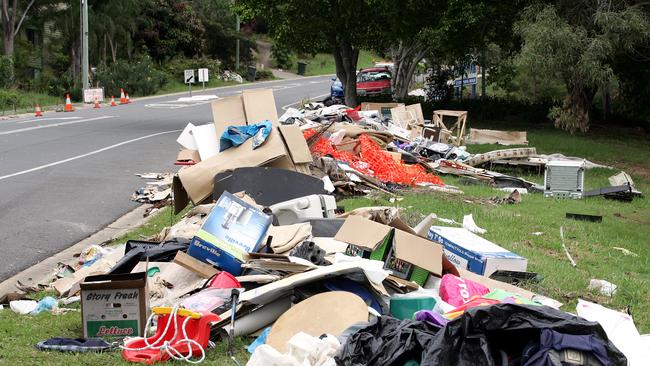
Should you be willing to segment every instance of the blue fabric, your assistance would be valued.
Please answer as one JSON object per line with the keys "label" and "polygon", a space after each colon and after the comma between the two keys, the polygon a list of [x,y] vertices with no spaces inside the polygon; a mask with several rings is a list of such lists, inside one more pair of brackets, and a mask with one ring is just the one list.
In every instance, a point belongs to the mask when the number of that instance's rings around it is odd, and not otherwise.
{"label": "blue fabric", "polygon": [[522,363],[523,366],[554,366],[553,362],[549,359],[549,351],[552,349],[559,351],[570,349],[581,351],[588,353],[595,357],[603,366],[610,366],[611,364],[604,344],[598,339],[591,334],[585,335],[579,335],[565,334],[548,329],[542,329],[540,333],[540,340],[539,349],[532,355],[528,357],[524,356]]}
{"label": "blue fabric", "polygon": [[251,354],[254,352],[257,347],[266,343],[266,339],[271,329],[271,327],[267,327],[267,328],[263,330],[261,334],[248,346],[247,351]]}
{"label": "blue fabric", "polygon": [[255,149],[264,143],[268,137],[272,128],[272,123],[268,120],[263,121],[263,122],[251,125],[235,126],[228,126],[221,136],[220,139],[220,152],[230,148],[239,146],[252,137],[254,137],[253,145],[253,149]]}

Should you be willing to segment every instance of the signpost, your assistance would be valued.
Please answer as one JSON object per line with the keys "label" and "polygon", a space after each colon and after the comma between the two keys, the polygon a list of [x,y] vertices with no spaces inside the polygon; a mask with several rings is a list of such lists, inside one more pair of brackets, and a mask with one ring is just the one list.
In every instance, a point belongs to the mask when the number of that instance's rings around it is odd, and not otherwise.
{"label": "signpost", "polygon": [[191,98],[192,96],[192,85],[195,81],[195,77],[194,70],[192,69],[187,69],[189,70],[184,70],[184,83],[188,84],[189,88],[189,94]]}
{"label": "signpost", "polygon": [[96,99],[97,101],[102,102],[104,101],[104,89],[102,88],[87,88],[89,89],[84,89],[83,92],[84,103],[94,103]]}
{"label": "signpost", "polygon": [[471,95],[473,99],[474,97],[475,99],[476,93],[477,77],[470,77],[466,78],[463,78],[455,80],[454,81],[454,86],[457,90],[457,94],[462,98],[462,88],[466,85],[471,85],[472,89]]}
{"label": "signpost", "polygon": [[198,81],[202,83],[203,85],[203,89],[205,89],[205,83],[209,81],[209,73],[207,68],[199,68],[198,71]]}

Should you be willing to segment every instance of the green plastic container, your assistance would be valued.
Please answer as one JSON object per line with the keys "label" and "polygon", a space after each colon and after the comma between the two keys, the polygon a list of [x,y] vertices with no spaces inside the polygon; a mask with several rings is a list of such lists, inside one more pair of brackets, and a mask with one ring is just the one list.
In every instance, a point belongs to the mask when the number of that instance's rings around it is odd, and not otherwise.
{"label": "green plastic container", "polygon": [[389,306],[390,308],[390,314],[394,317],[401,320],[406,319],[412,319],[416,312],[422,310],[432,310],[436,304],[436,300],[431,297],[391,297]]}

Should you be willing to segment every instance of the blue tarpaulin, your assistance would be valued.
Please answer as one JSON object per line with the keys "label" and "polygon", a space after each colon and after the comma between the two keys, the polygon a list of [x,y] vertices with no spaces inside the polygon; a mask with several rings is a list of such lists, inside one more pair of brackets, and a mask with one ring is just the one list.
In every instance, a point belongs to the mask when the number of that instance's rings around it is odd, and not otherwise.
{"label": "blue tarpaulin", "polygon": [[221,136],[220,139],[220,151],[223,151],[229,148],[239,146],[250,138],[254,138],[253,145],[254,150],[265,142],[271,131],[272,125],[268,119],[260,123],[251,125],[233,126],[228,126]]}

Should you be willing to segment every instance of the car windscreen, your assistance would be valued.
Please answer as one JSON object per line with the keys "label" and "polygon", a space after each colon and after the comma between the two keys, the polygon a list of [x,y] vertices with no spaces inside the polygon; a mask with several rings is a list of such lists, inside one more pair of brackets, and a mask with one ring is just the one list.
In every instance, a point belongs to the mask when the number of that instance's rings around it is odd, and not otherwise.
{"label": "car windscreen", "polygon": [[369,71],[365,72],[360,72],[357,76],[357,82],[369,82],[385,80],[389,80],[391,77],[391,75],[389,71]]}

